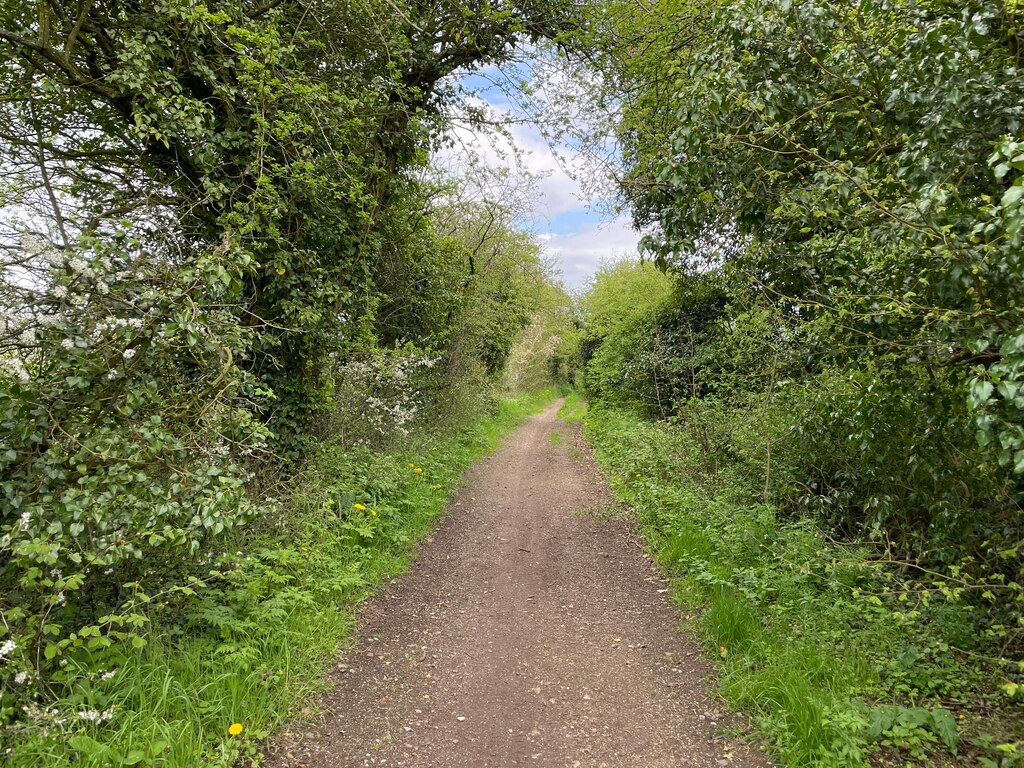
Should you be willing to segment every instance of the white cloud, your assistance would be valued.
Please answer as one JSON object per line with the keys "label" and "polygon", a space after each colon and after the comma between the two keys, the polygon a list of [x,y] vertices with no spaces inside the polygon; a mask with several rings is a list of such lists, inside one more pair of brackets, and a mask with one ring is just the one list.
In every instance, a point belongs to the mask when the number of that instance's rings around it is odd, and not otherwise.
{"label": "white cloud", "polygon": [[[534,214],[536,218],[552,218],[561,213],[585,209],[589,202],[580,185],[565,169],[581,167],[575,153],[567,148],[556,156],[539,130],[532,125],[514,122],[505,126],[508,136],[460,125],[452,130],[457,145],[437,151],[434,161],[441,166],[457,169],[465,165],[467,153],[473,153],[486,165],[497,168],[507,168],[516,176],[533,178],[537,192]],[[504,122],[512,119],[511,111],[485,102],[479,102],[478,106],[486,106],[495,122]]]}
{"label": "white cloud", "polygon": [[640,235],[632,228],[627,217],[623,216],[608,222],[589,223],[577,231],[566,234],[545,233],[540,236],[545,253],[555,258],[560,263],[565,284],[570,288],[582,286],[590,276],[598,270],[602,261],[609,260],[636,253]]}
{"label": "white cloud", "polygon": [[[639,237],[624,215],[609,221],[594,209],[602,201],[593,199],[572,175],[583,171],[585,161],[575,149],[565,145],[553,150],[539,129],[528,122],[517,122],[514,108],[471,97],[470,106],[485,110],[491,120],[504,125],[508,136],[459,124],[452,130],[456,145],[437,152],[433,161],[440,166],[464,172],[470,153],[488,167],[508,169],[514,179],[531,179],[535,193],[529,200],[531,209],[528,216],[539,231],[537,238],[546,254],[559,263],[567,288],[579,287],[599,268],[601,261],[636,252]],[[564,231],[564,220],[555,228],[551,223],[559,214],[577,214],[573,231]],[[546,228],[560,231],[542,231]]]}

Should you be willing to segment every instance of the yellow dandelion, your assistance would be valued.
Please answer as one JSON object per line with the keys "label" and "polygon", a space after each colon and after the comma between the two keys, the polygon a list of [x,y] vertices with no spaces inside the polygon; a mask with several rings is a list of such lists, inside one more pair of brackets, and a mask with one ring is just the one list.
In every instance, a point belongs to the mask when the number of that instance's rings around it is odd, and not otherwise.
{"label": "yellow dandelion", "polygon": [[356,503],[352,506],[356,509],[360,511],[364,511],[367,509],[366,506],[360,503]]}
{"label": "yellow dandelion", "polygon": [[424,470],[420,467],[413,468],[413,472],[417,474],[422,474]]}
{"label": "yellow dandelion", "polygon": [[414,469],[416,464],[410,463],[407,465],[407,468],[412,469]]}
{"label": "yellow dandelion", "polygon": [[244,728],[242,724],[236,722],[231,724],[228,729],[229,734],[232,736],[238,736],[243,732]]}
{"label": "yellow dandelion", "polygon": [[371,510],[370,514],[372,515],[370,516],[377,516],[377,511],[375,510]]}

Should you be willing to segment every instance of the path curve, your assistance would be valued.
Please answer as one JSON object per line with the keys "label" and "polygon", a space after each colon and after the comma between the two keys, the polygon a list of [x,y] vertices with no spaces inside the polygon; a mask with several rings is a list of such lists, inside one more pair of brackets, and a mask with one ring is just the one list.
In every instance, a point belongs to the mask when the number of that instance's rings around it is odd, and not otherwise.
{"label": "path curve", "polygon": [[471,469],[439,528],[423,544],[411,571],[372,600],[361,616],[360,642],[339,662],[316,722],[294,724],[273,745],[267,764],[272,768],[334,768],[394,766],[473,768],[517,766],[601,768],[767,766],[755,749],[722,739],[719,710],[708,697],[705,678],[710,672],[693,640],[675,630],[679,617],[664,593],[665,586],[627,522],[594,513],[612,500],[576,429],[557,419],[558,401],[520,427],[495,455]]}

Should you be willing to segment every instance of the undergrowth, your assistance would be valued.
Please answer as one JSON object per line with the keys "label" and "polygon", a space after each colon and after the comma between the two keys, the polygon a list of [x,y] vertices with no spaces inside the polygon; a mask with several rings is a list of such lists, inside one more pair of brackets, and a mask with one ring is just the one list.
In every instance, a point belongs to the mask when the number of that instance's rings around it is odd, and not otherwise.
{"label": "undergrowth", "polygon": [[[785,517],[777,507],[763,502],[762,493],[738,466],[722,466],[711,474],[701,467],[697,439],[678,427],[648,421],[626,410],[599,406],[585,416],[585,431],[619,501],[634,509],[658,565],[674,578],[672,593],[721,671],[720,694],[732,705],[747,712],[760,734],[771,742],[782,765],[828,768],[875,765],[951,766],[972,765],[999,768],[1024,765],[1020,710],[997,687],[1003,675],[997,648],[979,631],[969,606],[941,583],[896,573],[870,544],[835,540],[810,518]],[[574,396],[562,412],[583,420],[585,405]]]}
{"label": "undergrowth", "polygon": [[406,568],[416,543],[432,526],[468,465],[495,447],[503,435],[554,397],[551,390],[500,401],[495,411],[451,433],[411,435],[402,450],[385,453],[323,445],[303,475],[295,479],[288,509],[231,533],[222,557],[210,559],[203,577],[171,595],[150,617],[145,642],[107,669],[68,664],[64,669],[72,694],[41,715],[46,727],[6,732],[0,762],[11,768],[102,767],[136,765],[166,768],[234,766],[240,758],[257,756],[258,743],[322,686],[325,667],[350,635],[355,606],[384,581]]}

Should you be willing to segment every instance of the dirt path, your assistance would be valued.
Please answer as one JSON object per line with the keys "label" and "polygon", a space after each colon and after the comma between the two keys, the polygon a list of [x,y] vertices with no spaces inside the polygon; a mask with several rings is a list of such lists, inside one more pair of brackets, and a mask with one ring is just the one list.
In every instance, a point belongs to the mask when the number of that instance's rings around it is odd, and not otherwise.
{"label": "dirt path", "polygon": [[319,722],[296,724],[278,740],[267,764],[273,768],[345,768],[352,766],[482,767],[529,766],[563,767],[766,766],[755,750],[722,739],[717,707],[707,698],[706,666],[692,640],[676,632],[677,613],[664,594],[665,587],[627,524],[592,513],[611,498],[573,428],[556,419],[558,402],[520,428],[497,454],[471,471],[438,531],[423,545],[412,571],[373,600],[361,617],[360,644],[338,663],[333,690],[322,698]]}

